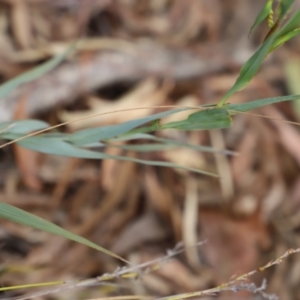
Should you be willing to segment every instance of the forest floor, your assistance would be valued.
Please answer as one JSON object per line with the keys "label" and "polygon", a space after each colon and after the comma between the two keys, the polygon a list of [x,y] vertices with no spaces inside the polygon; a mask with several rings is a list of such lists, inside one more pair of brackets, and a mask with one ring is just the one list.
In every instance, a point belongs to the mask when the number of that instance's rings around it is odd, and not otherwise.
{"label": "forest floor", "polygon": [[[234,276],[254,270],[279,257],[289,248],[300,248],[300,132],[297,126],[286,121],[300,122],[300,107],[298,102],[290,103],[285,102],[234,116],[232,128],[224,130],[183,132],[172,131],[158,132],[160,136],[194,144],[199,144],[236,151],[239,155],[227,156],[180,148],[142,153],[127,151],[127,155],[154,160],[158,159],[219,173],[221,179],[197,175],[184,171],[110,160],[96,161],[38,154],[14,145],[0,149],[0,200],[40,216],[89,239],[135,264],[146,262],[166,255],[166,250],[174,248],[181,240],[188,250],[167,261],[162,260],[161,266],[157,271],[142,275],[141,280],[123,280],[114,286],[77,288],[38,298],[41,299],[89,299],[107,296],[140,295],[160,297],[180,293],[204,290],[228,281]],[[241,66],[251,55],[262,41],[268,29],[266,24],[262,25],[248,38],[248,32],[262,5],[262,0],[188,0],[1,0],[0,5],[0,78],[3,82],[49,59],[69,46],[75,40],[81,40],[77,53],[50,73],[31,83],[25,84],[0,101],[0,122],[16,119],[40,118],[53,125],[95,114],[131,108],[147,107],[147,109],[126,111],[72,123],[62,129],[65,133],[96,126],[119,123],[161,111],[150,106],[182,105],[189,106],[216,103],[235,82]],[[1,286],[8,286],[50,281],[84,279],[115,271],[120,263],[108,256],[62,238],[0,219],[0,240]],[[245,102],[258,99],[289,94],[300,94],[298,80],[300,73],[300,39],[296,38],[270,55],[248,87],[230,98],[229,103]],[[300,299],[300,254],[294,254],[279,264],[250,278],[258,287],[267,278],[266,299],[274,299],[273,293],[281,299]],[[235,294],[231,291],[207,299],[263,299],[246,290]],[[29,291],[0,293],[0,299],[22,295]],[[126,151],[119,148],[107,148],[106,153],[119,155]],[[193,247],[197,242],[205,240],[205,245]]]}

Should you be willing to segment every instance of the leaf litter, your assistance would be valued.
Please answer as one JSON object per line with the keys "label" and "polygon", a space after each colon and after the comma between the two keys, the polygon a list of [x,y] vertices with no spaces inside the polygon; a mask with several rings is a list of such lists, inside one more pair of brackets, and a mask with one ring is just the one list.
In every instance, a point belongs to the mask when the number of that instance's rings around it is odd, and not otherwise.
{"label": "leaf litter", "polygon": [[[248,114],[240,114],[234,117],[233,126],[212,136],[205,131],[190,132],[166,130],[157,133],[157,137],[207,146],[224,144],[226,149],[239,152],[239,155],[221,160],[211,154],[184,148],[146,153],[117,148],[103,147],[103,153],[150,160],[158,160],[197,167],[214,173],[217,167],[230,173],[225,180],[206,177],[174,169],[136,165],[132,162],[75,160],[44,154],[37,160],[22,150],[11,158],[7,147],[1,153],[1,201],[24,208],[89,239],[107,249],[113,249],[135,265],[159,258],[160,270],[141,275],[141,279],[134,281],[116,277],[117,286],[95,287],[61,290],[51,298],[86,299],[125,295],[143,295],[156,298],[208,289],[253,270],[278,257],[292,246],[300,248],[299,229],[299,131],[294,125],[276,119],[299,123],[299,119],[288,102],[256,109],[253,113],[274,118],[262,118]],[[261,1],[224,1],[107,1],[82,2],[74,1],[36,1],[23,0],[21,4],[0,5],[0,40],[4,42],[0,55],[0,67],[1,79],[16,75],[6,71],[8,62],[15,70],[26,69],[26,62],[37,66],[40,60],[58,54],[57,49],[66,49],[72,40],[84,36],[87,40],[79,48],[79,53],[61,66],[36,81],[25,84],[3,99],[4,107],[0,116],[0,121],[10,121],[25,96],[25,102],[22,117],[33,116],[56,126],[58,122],[105,112],[144,106],[152,108],[122,112],[104,117],[88,118],[81,122],[70,123],[64,130],[68,132],[89,127],[111,125],[161,112],[157,107],[177,105],[196,106],[217,103],[232,84],[245,53],[252,53],[268,28],[260,24],[248,42],[239,43],[242,36],[246,36],[261,6]],[[1,257],[2,263],[1,286],[9,286],[51,281],[73,281],[90,278],[114,271],[120,263],[102,254],[56,237],[1,220]],[[232,113],[236,112],[240,104],[260,98],[271,98],[285,95],[288,85],[284,69],[289,57],[296,55],[299,42],[295,39],[281,49],[276,50],[262,67],[256,79],[244,90],[230,98]],[[276,271],[256,274],[251,280],[258,286],[267,277],[267,292],[284,299],[299,297],[300,293],[297,263],[299,255],[284,261],[285,271]],[[177,242],[184,241],[189,247],[195,240],[209,239],[205,245],[174,257],[169,263],[163,260],[166,249],[172,249]],[[244,283],[243,292],[230,292],[231,300],[249,296],[254,291]],[[20,294],[14,291],[5,291],[0,297],[6,299]],[[30,186],[31,167],[39,183]],[[174,116],[164,120],[165,124],[185,119]],[[122,145],[136,145],[138,141],[121,141]],[[12,28],[8,35],[7,26]]]}

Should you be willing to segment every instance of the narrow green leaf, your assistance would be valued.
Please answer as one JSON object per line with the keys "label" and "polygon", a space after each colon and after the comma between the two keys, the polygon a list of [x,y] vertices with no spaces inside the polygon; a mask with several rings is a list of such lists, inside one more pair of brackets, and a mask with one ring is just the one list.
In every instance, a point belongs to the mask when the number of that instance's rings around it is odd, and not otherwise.
{"label": "narrow green leaf", "polygon": [[276,35],[275,44],[277,40],[288,34],[299,27],[300,23],[300,9],[298,9],[288,20],[284,26],[279,30],[276,33]]}
{"label": "narrow green leaf", "polygon": [[224,149],[216,149],[212,147],[206,146],[201,146],[182,142],[163,138],[157,137],[153,135],[149,134],[134,134],[133,136],[129,135],[111,140],[109,142],[121,141],[132,140],[143,139],[147,140],[151,140],[169,145],[172,145],[177,147],[181,147],[188,148],[199,151],[213,153],[217,153],[225,155],[233,155],[237,154],[233,151],[228,150]]}
{"label": "narrow green leaf", "polygon": [[120,136],[131,136],[137,134],[142,134],[151,132],[156,131],[161,129],[160,124],[160,119],[156,119],[158,120],[153,121],[150,125],[141,127],[131,130],[126,133]]}
{"label": "narrow green leaf", "polygon": [[146,152],[161,151],[170,149],[176,147],[176,146],[171,144],[153,143],[147,143],[149,144],[145,144],[133,145],[132,144],[126,145],[109,145],[111,146],[119,148],[125,150],[140,152]]}
{"label": "narrow green leaf", "polygon": [[37,120],[17,120],[19,121],[15,121],[5,122],[0,124],[0,135],[1,137],[1,133],[10,133],[23,134],[27,134],[31,132],[44,129],[50,126],[49,124],[43,121]]}
{"label": "narrow green leaf", "polygon": [[169,128],[181,130],[201,130],[214,129],[230,127],[232,122],[230,116],[226,110],[218,108],[214,108],[212,109],[208,109],[197,112],[189,115],[187,119],[182,121],[173,122],[161,125],[160,128],[163,129]]}
{"label": "narrow green leaf", "polygon": [[48,221],[20,209],[5,203],[0,202],[0,217],[4,219],[8,220],[40,230],[57,235],[93,248],[106,254],[124,261],[121,257],[106,249],[80,236],[70,232]]}
{"label": "narrow green leaf", "polygon": [[269,37],[241,68],[240,74],[232,88],[229,90],[219,102],[217,106],[222,107],[226,102],[226,100],[236,92],[244,88],[250,81],[258,71],[262,63],[269,51],[274,41],[275,37],[275,35],[274,34]]}
{"label": "narrow green leaf", "polygon": [[281,0],[280,3],[280,9],[279,16],[279,20],[282,20],[289,11],[291,7],[295,1],[296,0]]}
{"label": "narrow green leaf", "polygon": [[0,99],[6,96],[7,95],[14,89],[20,85],[26,83],[30,82],[39,78],[46,73],[50,71],[60,64],[72,51],[73,51],[74,47],[73,45],[72,47],[63,53],[54,57],[48,61],[12,79],[6,82],[0,86]]}
{"label": "narrow green leaf", "polygon": [[300,28],[298,28],[281,37],[275,40],[272,46],[269,51],[269,53],[273,52],[274,50],[278,48],[291,39],[300,34]]}
{"label": "narrow green leaf", "polygon": [[233,114],[236,112],[245,112],[261,107],[271,104],[287,101],[295,100],[299,100],[300,99],[300,95],[291,95],[287,96],[277,97],[261,99],[245,103],[237,104],[228,104],[224,106],[223,107],[223,108],[228,110],[229,112]]}
{"label": "narrow green leaf", "polygon": [[286,23],[281,29],[277,31],[275,35],[275,39],[269,51],[269,53],[273,51],[289,40],[296,36],[300,34],[300,27],[299,29],[300,23],[300,9],[298,9],[289,19]]}
{"label": "narrow green leaf", "polygon": [[249,35],[250,36],[253,30],[264,20],[265,20],[272,11],[272,8],[273,0],[268,0],[260,12],[257,16],[257,17],[255,21],[250,30]]}
{"label": "narrow green leaf", "polygon": [[18,142],[17,143],[21,146],[28,149],[48,154],[58,155],[62,156],[83,158],[90,159],[110,159],[126,161],[130,161],[146,165],[168,167],[186,170],[215,177],[219,177],[216,174],[193,168],[191,168],[180,165],[162,161],[150,161],[131,157],[110,155],[100,152],[92,151],[85,149],[79,148],[60,139],[51,138],[43,137],[29,137],[25,139]]}
{"label": "narrow green leaf", "polygon": [[98,142],[98,141],[110,139],[118,136],[122,134],[126,133],[135,128],[139,126],[157,119],[183,111],[188,109],[179,109],[177,110],[173,110],[167,111],[153,115],[138,119],[129,121],[119,124],[94,128],[85,129],[77,132],[70,135],[66,140],[67,141],[75,145],[82,146],[89,144]]}

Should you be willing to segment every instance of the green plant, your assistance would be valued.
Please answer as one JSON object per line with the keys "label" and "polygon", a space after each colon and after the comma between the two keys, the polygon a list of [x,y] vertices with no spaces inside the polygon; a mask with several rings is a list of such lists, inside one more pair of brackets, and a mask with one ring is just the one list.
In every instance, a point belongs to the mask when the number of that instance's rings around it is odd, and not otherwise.
{"label": "green plant", "polygon": [[[299,99],[300,95],[295,95],[263,99],[241,104],[227,104],[227,100],[235,93],[246,87],[258,71],[267,55],[300,33],[300,8],[289,17],[290,9],[295,0],[284,0],[278,1],[268,0],[255,21],[250,31],[254,29],[263,21],[267,19],[270,29],[263,43],[242,67],[238,78],[232,87],[217,104],[209,106],[185,107],[170,110],[136,120],[132,120],[121,124],[82,130],[71,134],[64,134],[57,132],[48,132],[54,128],[45,122],[36,120],[14,121],[0,124],[0,138],[10,140],[7,144],[16,143],[22,147],[43,153],[91,159],[107,159],[126,160],[148,165],[179,168],[210,176],[218,176],[203,170],[194,169],[162,161],[150,161],[124,156],[114,156],[91,150],[102,145],[114,145],[114,142],[121,140],[132,140],[143,139],[156,142],[149,145],[120,146],[121,147],[137,151],[149,151],[177,146],[187,147],[202,151],[219,152],[225,154],[229,152],[212,148],[180,143],[175,141],[159,138],[149,132],[167,129],[184,130],[210,130],[231,127],[233,116],[239,113],[247,112],[256,108],[275,103]],[[62,236],[91,247],[124,261],[123,259],[111,252],[79,236],[65,230],[47,221],[5,203],[0,203],[0,217],[28,226]],[[69,51],[22,75],[0,86],[0,99],[22,83],[34,80],[55,67],[68,55]],[[191,112],[187,119],[161,125],[160,120],[167,116],[178,113],[185,110],[190,110]]]}

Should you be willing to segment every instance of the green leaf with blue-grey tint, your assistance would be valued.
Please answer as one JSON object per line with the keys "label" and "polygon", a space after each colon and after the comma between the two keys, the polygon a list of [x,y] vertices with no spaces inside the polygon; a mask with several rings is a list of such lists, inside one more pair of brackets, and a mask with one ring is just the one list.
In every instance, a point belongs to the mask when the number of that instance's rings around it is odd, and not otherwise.
{"label": "green leaf with blue-grey tint", "polygon": [[93,151],[87,149],[83,149],[75,146],[69,143],[58,138],[36,137],[28,137],[28,138],[21,140],[17,143],[21,146],[28,149],[48,154],[58,155],[62,156],[82,158],[91,159],[110,159],[135,162],[146,165],[168,167],[186,170],[198,173],[212,176],[217,177],[216,174],[193,168],[186,167],[181,165],[163,161],[152,161],[135,158],[131,157],[123,156],[110,155],[105,153]]}
{"label": "green leaf with blue-grey tint", "polygon": [[22,84],[30,82],[39,78],[45,74],[52,70],[62,62],[74,49],[74,44],[73,46],[63,53],[54,57],[48,61],[12,79],[6,82],[0,86],[0,99],[6,96],[11,92],[17,87]]}
{"label": "green leaf with blue-grey tint", "polygon": [[0,137],[2,133],[7,133],[24,134],[22,135],[27,134],[31,132],[41,130],[49,127],[51,126],[47,123],[43,121],[39,120],[32,120],[28,119],[30,120],[21,120],[5,122],[0,124]]}
{"label": "green leaf with blue-grey tint", "polygon": [[138,119],[125,122],[121,124],[112,125],[81,130],[71,135],[65,140],[75,145],[83,146],[103,140],[111,139],[120,135],[126,133],[135,128],[144,124],[152,121],[158,119],[183,111],[188,109],[179,109],[177,110],[173,110],[167,111],[153,115]]}
{"label": "green leaf with blue-grey tint", "polygon": [[139,134],[135,134],[123,136],[115,139],[109,140],[108,146],[112,142],[122,141],[141,140],[151,140],[157,142],[162,143],[166,145],[170,145],[176,147],[182,147],[191,149],[203,152],[216,153],[222,154],[225,155],[233,155],[237,154],[233,151],[228,150],[224,149],[218,149],[208,146],[196,145],[173,140],[159,137],[152,135],[153,134],[137,133]]}
{"label": "green leaf with blue-grey tint", "polygon": [[231,126],[232,122],[229,114],[226,109],[216,108],[208,109],[197,112],[192,114],[185,120],[173,122],[161,125],[161,129],[165,129],[169,128],[181,130],[202,130],[213,129],[226,128]]}
{"label": "green leaf with blue-grey tint", "polygon": [[237,104],[228,104],[223,106],[223,108],[228,110],[229,112],[233,114],[236,112],[246,112],[257,108],[276,103],[278,103],[286,101],[298,100],[300,99],[300,95],[290,95],[288,96],[276,97],[261,99],[245,103]]}

